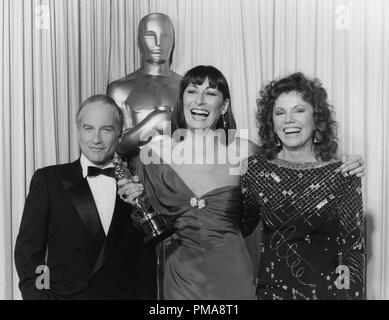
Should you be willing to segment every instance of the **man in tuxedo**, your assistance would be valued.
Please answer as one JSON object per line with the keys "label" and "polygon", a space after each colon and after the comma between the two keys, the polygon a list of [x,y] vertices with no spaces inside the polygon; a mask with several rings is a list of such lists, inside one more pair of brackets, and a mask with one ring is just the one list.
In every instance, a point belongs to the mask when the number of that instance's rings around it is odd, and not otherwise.
{"label": "man in tuxedo", "polygon": [[[36,171],[32,178],[15,247],[15,261],[20,281],[19,286],[24,299],[156,299],[156,283],[155,246],[143,244],[143,234],[132,225],[130,218],[131,207],[117,196],[117,189],[112,160],[121,135],[123,124],[123,114],[112,98],[104,95],[97,95],[89,98],[81,105],[77,114],[77,126],[81,157],[73,163],[45,167]],[[49,286],[40,284],[38,280],[45,276],[49,277]],[[41,276],[42,265],[49,271]]]}

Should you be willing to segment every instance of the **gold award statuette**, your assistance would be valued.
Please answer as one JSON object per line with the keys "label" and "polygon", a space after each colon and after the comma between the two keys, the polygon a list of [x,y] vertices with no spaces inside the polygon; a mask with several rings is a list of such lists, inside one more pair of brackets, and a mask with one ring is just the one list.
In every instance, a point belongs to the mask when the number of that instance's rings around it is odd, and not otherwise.
{"label": "gold award statuette", "polygon": [[[135,199],[135,203],[137,211],[137,213],[133,213],[133,220],[137,227],[140,227],[145,235],[145,243],[152,242],[158,242],[168,237],[175,232],[174,227],[169,224],[164,217],[164,216],[157,211],[153,209],[144,191],[142,194]],[[122,161],[116,154],[112,162],[115,167],[115,176],[117,180],[126,178],[131,180],[132,175],[129,169],[124,166]]]}

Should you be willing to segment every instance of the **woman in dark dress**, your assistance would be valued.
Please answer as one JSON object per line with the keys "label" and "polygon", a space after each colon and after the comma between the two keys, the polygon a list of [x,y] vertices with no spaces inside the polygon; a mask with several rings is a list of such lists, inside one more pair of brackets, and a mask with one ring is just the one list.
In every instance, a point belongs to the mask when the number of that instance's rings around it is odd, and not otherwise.
{"label": "woman in dark dress", "polygon": [[365,249],[361,181],[357,176],[344,175],[338,170],[342,162],[334,159],[337,150],[335,122],[332,118],[331,107],[327,101],[327,94],[318,80],[309,80],[299,72],[277,81],[273,81],[262,90],[258,105],[258,113],[259,133],[262,143],[259,153],[250,157],[246,163],[241,179],[241,186],[248,217],[258,216],[262,218],[263,231],[257,293],[259,299],[360,299],[364,298],[365,264]]}
{"label": "woman in dark dress", "polygon": [[[183,140],[175,135],[161,137],[152,141],[143,148],[138,158],[134,161],[137,172],[152,206],[174,224],[176,231],[170,238],[166,247],[163,283],[163,299],[213,299],[256,299],[253,268],[240,228],[242,213],[242,197],[240,187],[239,162],[234,164],[223,160],[219,155],[237,154],[237,149],[243,145],[242,140],[234,137],[234,142],[217,138],[215,131],[225,135],[227,130],[236,128],[230,105],[230,94],[227,81],[220,71],[211,66],[199,66],[187,71],[180,85],[179,100],[172,116],[172,130],[181,129]],[[189,150],[190,156],[176,161],[180,156],[179,150]],[[147,161],[146,156],[152,157],[155,161]],[[240,154],[247,158],[248,151]],[[209,156],[213,161],[205,161]],[[119,194],[126,192],[124,187]],[[131,199],[130,194],[126,201]]]}

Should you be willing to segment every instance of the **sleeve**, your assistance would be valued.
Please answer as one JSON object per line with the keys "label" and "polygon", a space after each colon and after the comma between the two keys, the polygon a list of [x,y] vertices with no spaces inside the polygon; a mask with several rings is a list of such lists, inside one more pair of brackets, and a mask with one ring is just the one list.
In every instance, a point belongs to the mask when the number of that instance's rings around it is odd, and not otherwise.
{"label": "sleeve", "polygon": [[140,240],[138,246],[138,256],[135,267],[134,276],[134,300],[157,300],[157,271],[158,269],[156,253],[156,246],[154,243],[150,243],[144,244],[143,235],[139,235]]}
{"label": "sleeve", "polygon": [[340,250],[340,267],[342,269],[337,270],[339,275],[336,281],[337,288],[341,290],[340,299],[352,300],[364,299],[365,293],[365,281],[366,259],[364,231],[363,208],[361,186],[361,179],[355,176],[346,178],[341,193],[340,200],[338,204],[338,212],[340,223],[340,236],[339,240]]}
{"label": "sleeve", "polygon": [[240,182],[241,190],[243,197],[243,205],[242,216],[240,226],[243,236],[246,237],[250,235],[254,231],[260,220],[260,210],[257,199],[255,196],[254,188],[255,182],[251,176],[252,172],[249,167],[249,160],[247,159],[242,162],[241,168],[241,173]]}
{"label": "sleeve", "polygon": [[29,193],[26,200],[24,208],[20,227],[15,246],[15,263],[19,278],[19,287],[21,291],[23,299],[51,299],[51,294],[49,289],[37,289],[35,281],[41,275],[36,272],[37,267],[45,264],[45,260],[47,244],[47,234],[49,210],[49,198],[47,185],[42,171],[38,169],[33,176],[30,185]]}

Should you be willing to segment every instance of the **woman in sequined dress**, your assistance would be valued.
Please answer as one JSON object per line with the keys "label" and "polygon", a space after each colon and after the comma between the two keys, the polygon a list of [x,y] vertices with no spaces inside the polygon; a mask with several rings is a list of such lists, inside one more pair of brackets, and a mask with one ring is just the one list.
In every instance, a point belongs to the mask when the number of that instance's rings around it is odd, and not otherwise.
{"label": "woman in sequined dress", "polygon": [[340,161],[334,160],[337,149],[335,122],[332,118],[332,107],[328,104],[326,92],[318,80],[310,80],[300,73],[296,73],[287,77],[270,83],[260,93],[257,118],[259,126],[259,135],[262,142],[259,153],[248,158],[241,180],[241,186],[247,217],[255,217],[262,218],[262,235],[260,267],[258,278],[257,293],[259,299],[362,299],[364,295],[365,267],[365,249],[361,182],[359,177],[344,175],[339,171]]}

